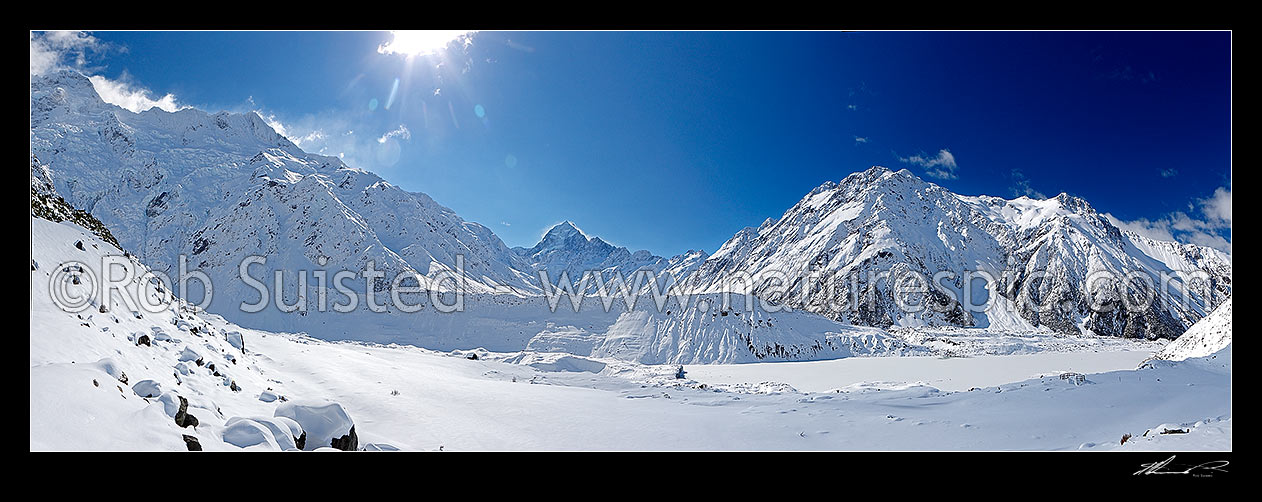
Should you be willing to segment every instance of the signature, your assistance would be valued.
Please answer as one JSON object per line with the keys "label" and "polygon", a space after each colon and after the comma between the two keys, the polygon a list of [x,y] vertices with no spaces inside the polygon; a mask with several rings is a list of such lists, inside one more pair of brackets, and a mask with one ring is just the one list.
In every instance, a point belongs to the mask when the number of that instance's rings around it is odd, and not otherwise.
{"label": "signature", "polygon": [[1205,462],[1182,470],[1175,469],[1171,464],[1177,456],[1173,455],[1165,460],[1157,462],[1142,464],[1142,469],[1133,474],[1138,475],[1173,474],[1179,475],[1210,476],[1218,472],[1225,473],[1229,472],[1224,468],[1230,463],[1225,460],[1221,460]]}

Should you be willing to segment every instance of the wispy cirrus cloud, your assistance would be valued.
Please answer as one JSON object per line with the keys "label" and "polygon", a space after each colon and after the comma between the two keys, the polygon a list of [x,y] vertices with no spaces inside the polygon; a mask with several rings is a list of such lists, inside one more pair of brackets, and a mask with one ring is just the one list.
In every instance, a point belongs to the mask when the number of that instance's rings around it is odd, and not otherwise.
{"label": "wispy cirrus cloud", "polygon": [[401,151],[405,147],[401,141],[410,140],[413,136],[412,130],[404,124],[380,134],[372,132],[373,126],[356,114],[338,110],[332,110],[293,117],[282,117],[250,101],[238,111],[255,111],[278,133],[289,139],[305,151],[317,154],[340,157],[348,166],[367,169],[385,169],[396,165],[400,158]]}
{"label": "wispy cirrus cloud", "polygon": [[947,149],[943,148],[936,155],[930,156],[922,152],[922,153],[908,157],[898,157],[901,162],[918,166],[924,168],[926,175],[934,178],[946,180],[957,179],[958,175],[956,173],[958,166],[954,155]]}
{"label": "wispy cirrus cloud", "polygon": [[1012,169],[1010,174],[1013,184],[1010,188],[1013,195],[1018,197],[1023,196],[1039,199],[1046,199],[1047,196],[1041,192],[1032,188],[1031,183],[1029,179],[1021,169]]}
{"label": "wispy cirrus cloud", "polygon": [[406,140],[411,138],[411,132],[404,124],[400,124],[397,128],[386,133],[377,139],[377,143],[383,144],[392,138],[396,138]]}

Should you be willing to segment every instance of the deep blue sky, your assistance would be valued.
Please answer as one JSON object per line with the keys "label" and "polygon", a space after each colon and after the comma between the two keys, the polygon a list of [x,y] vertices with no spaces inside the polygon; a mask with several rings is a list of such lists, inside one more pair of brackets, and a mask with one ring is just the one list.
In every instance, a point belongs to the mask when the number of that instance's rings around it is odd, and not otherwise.
{"label": "deep blue sky", "polygon": [[[565,219],[611,242],[668,256],[699,247],[711,252],[738,230],[778,216],[815,186],[875,164],[906,169],[959,193],[1000,195],[1072,193],[1122,220],[1172,221],[1172,211],[1203,219],[1197,202],[1230,185],[1230,34],[1222,32],[1112,33],[881,32],[873,33],[799,32],[479,32],[467,47],[452,46],[441,55],[410,59],[376,50],[392,36],[383,32],[297,33],[93,33],[115,48],[98,56],[96,72],[211,111],[256,109],[285,125],[291,138],[322,133],[299,143],[313,151],[322,147],[406,189],[427,193],[465,218],[489,226],[511,246],[532,246],[547,226]],[[933,159],[945,148],[955,158],[955,180],[926,177],[926,168],[903,160],[916,155]],[[397,156],[376,140],[403,124],[411,137],[396,136]],[[400,84],[389,110],[384,109],[396,77]],[[1230,239],[1229,223],[1211,231]]]}

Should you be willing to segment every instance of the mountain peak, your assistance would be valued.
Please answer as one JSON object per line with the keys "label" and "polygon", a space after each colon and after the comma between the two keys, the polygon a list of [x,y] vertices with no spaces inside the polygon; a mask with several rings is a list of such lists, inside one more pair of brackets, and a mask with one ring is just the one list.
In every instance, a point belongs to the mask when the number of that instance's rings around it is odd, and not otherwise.
{"label": "mountain peak", "polygon": [[588,239],[587,235],[580,230],[571,220],[566,220],[555,225],[547,231],[543,238],[544,241],[564,239],[568,238],[573,235],[581,236],[584,240]]}
{"label": "mountain peak", "polygon": [[1076,213],[1095,213],[1094,209],[1088,202],[1081,198],[1063,192],[1053,197],[1064,208],[1069,211]]}

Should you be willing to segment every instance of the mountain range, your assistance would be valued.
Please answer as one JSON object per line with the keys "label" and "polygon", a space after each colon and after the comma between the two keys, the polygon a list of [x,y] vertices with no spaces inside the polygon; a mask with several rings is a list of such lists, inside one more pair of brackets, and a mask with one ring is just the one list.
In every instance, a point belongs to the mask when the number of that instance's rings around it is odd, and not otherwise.
{"label": "mountain range", "polygon": [[[245,326],[253,320],[236,305],[260,294],[240,278],[241,258],[254,254],[266,259],[248,270],[251,276],[268,281],[279,274],[286,305],[313,293],[315,286],[300,283],[302,272],[362,270],[370,263],[388,277],[403,271],[425,289],[444,289],[443,274],[458,273],[469,292],[506,304],[547,294],[564,272],[574,283],[588,270],[607,278],[646,269],[660,283],[673,283],[695,293],[737,292],[827,317],[837,324],[879,327],[944,326],[1173,339],[1231,297],[1231,256],[1210,248],[1156,240],[1120,230],[1086,201],[1066,194],[1042,200],[959,195],[907,172],[875,167],[818,186],[776,220],[740,230],[711,256],[699,250],[668,258],[615,246],[566,222],[553,226],[533,248],[510,248],[486,226],[464,220],[423,193],[406,191],[367,171],[345,165],[339,158],[307,153],[271,128],[257,113],[210,113],[190,108],[169,112],[154,108],[137,114],[104,102],[84,74],[66,70],[30,78],[32,187],[98,219],[118,243],[154,270],[176,277],[183,268],[203,271],[214,285],[214,299],[207,308]],[[270,327],[299,325],[319,335],[306,311],[269,313]],[[1164,287],[1133,281],[1094,281],[1098,272],[1173,277]],[[902,276],[940,277],[927,289],[907,292],[896,287]],[[393,286],[379,279],[370,286],[347,281],[358,294],[389,291]],[[993,308],[977,312],[959,300],[967,295],[993,302]],[[966,273],[981,271],[998,280],[963,283]],[[908,304],[933,306],[914,313],[903,308]],[[766,283],[774,275],[789,278],[785,283]],[[646,324],[634,329],[668,333]],[[532,328],[520,334],[527,339],[541,331]]]}

